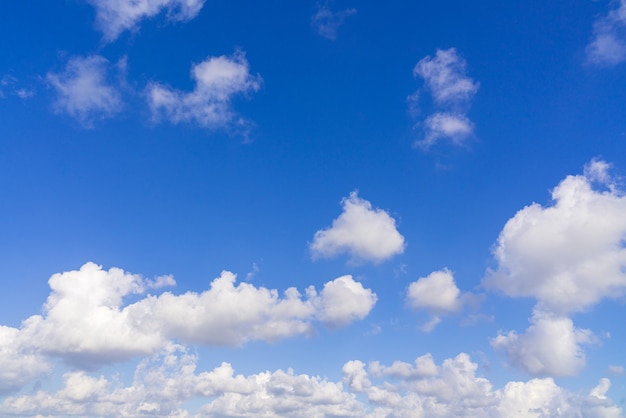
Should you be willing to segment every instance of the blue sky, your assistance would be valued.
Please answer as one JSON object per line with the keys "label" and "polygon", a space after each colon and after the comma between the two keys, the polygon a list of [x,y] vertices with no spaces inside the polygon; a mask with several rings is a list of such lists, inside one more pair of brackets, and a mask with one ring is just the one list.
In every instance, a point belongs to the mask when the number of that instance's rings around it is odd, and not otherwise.
{"label": "blue sky", "polygon": [[0,141],[0,261],[4,278],[0,301],[0,416],[327,417],[471,417],[623,417],[626,399],[623,316],[626,285],[626,120],[624,116],[626,56],[626,1],[586,1],[574,6],[557,2],[394,2],[214,2],[202,0],[70,0],[55,2],[8,2],[0,15],[0,113],[3,127]]}

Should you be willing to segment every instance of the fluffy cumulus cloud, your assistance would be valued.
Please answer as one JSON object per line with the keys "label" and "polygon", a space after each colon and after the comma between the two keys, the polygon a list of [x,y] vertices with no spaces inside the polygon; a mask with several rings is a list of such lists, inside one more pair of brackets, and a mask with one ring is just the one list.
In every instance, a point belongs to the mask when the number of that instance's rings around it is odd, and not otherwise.
{"label": "fluffy cumulus cloud", "polygon": [[86,127],[92,126],[95,120],[111,118],[121,110],[122,104],[121,92],[111,80],[111,65],[109,61],[100,55],[93,55],[85,57],[75,57],[69,60],[64,71],[60,73],[47,73],[46,80],[55,91],[57,96],[54,105],[55,112],[66,113]]}
{"label": "fluffy cumulus cloud", "polygon": [[[113,378],[76,371],[65,373],[62,388],[55,391],[40,391],[7,397],[0,405],[0,413],[5,416],[36,417],[98,416],[102,417],[139,416],[181,417],[204,416],[271,417],[438,417],[509,417],[536,418],[550,416],[579,417],[620,417],[622,411],[606,395],[611,383],[605,378],[586,395],[572,394],[562,389],[550,378],[508,383],[502,388],[495,390],[487,379],[476,375],[478,367],[464,352],[438,366],[429,354],[417,358],[414,365],[398,362],[388,367],[374,361],[367,366],[359,360],[348,361],[343,368],[343,381],[337,382],[288,370],[267,371],[249,375],[236,374],[232,365],[224,363],[210,371],[197,371],[197,358],[182,345],[168,344],[160,353],[143,361],[137,366],[132,382],[126,385]],[[194,410],[186,409],[184,403],[191,400],[198,407]]]}
{"label": "fluffy cumulus cloud", "polygon": [[334,11],[326,4],[318,4],[316,10],[311,19],[311,23],[320,36],[332,40],[336,39],[338,29],[343,23],[346,18],[352,15],[356,14],[357,10],[353,8],[346,9],[341,11]]}
{"label": "fluffy cumulus cloud", "polygon": [[[24,321],[21,329],[2,327],[0,331],[4,336],[0,346],[0,353],[4,354],[0,363],[8,362],[0,372],[0,389],[19,385],[19,379],[15,379],[16,367],[24,371],[20,379],[46,371],[47,364],[40,360],[40,354],[60,358],[75,367],[87,369],[156,352],[172,340],[215,346],[237,346],[251,340],[273,341],[295,335],[310,334],[314,331],[313,324],[316,320],[331,328],[341,327],[366,316],[376,303],[376,295],[347,275],[327,283],[319,294],[312,286],[307,289],[305,298],[294,288],[287,289],[281,298],[277,291],[242,283],[236,284],[236,276],[228,271],[212,281],[209,289],[201,293],[189,292],[179,295],[168,292],[140,297],[148,290],[173,285],[174,281],[169,275],[151,281],[117,268],[106,270],[92,263],[87,263],[79,270],[56,274],[49,279],[51,291],[41,315],[34,315]],[[125,304],[124,300],[133,295],[137,302]]]}
{"label": "fluffy cumulus cloud", "polygon": [[574,327],[573,321],[566,317],[556,317],[552,315],[540,312],[535,312],[531,320],[531,324],[524,334],[517,334],[514,330],[506,334],[501,334],[491,340],[491,345],[497,350],[504,352],[512,365],[526,371],[531,375],[546,376],[572,376],[578,374],[585,365],[586,358],[582,345],[594,342],[595,338],[591,331]]}
{"label": "fluffy cumulus cloud", "polygon": [[593,37],[586,49],[587,60],[592,64],[609,66],[618,64],[626,60],[626,0],[620,0],[614,3],[615,7],[606,14],[595,21],[593,27]]}
{"label": "fluffy cumulus cloud", "polygon": [[626,249],[623,244],[626,237],[626,197],[612,182],[608,172],[609,164],[594,159],[585,169],[585,175],[567,176],[552,192],[553,204],[545,206],[534,203],[521,210],[507,222],[500,234],[494,250],[497,268],[487,273],[484,284],[511,297],[532,297],[538,301],[538,308],[543,311],[565,314],[586,310],[604,298],[620,297],[626,288]]}
{"label": "fluffy cumulus cloud", "polygon": [[405,244],[404,237],[398,232],[395,221],[386,211],[379,209],[374,209],[369,201],[359,198],[355,190],[348,197],[342,200],[343,210],[342,214],[334,220],[331,227],[316,232],[313,241],[310,245],[310,249],[314,258],[331,257],[343,253],[349,254],[354,262],[369,261],[378,263],[404,251]]}
{"label": "fluffy cumulus cloud", "polygon": [[123,31],[135,29],[140,21],[144,19],[153,17],[164,11],[167,11],[167,19],[173,21],[187,21],[197,16],[204,4],[205,0],[88,0],[86,1],[96,8],[96,25],[99,30],[103,32],[105,41],[114,41]]}
{"label": "fluffy cumulus cloud", "polygon": [[248,62],[243,52],[239,51],[231,56],[210,57],[198,64],[192,65],[191,76],[195,84],[193,91],[185,92],[157,83],[150,83],[146,90],[148,101],[154,121],[167,120],[175,124],[186,122],[194,122],[203,127],[212,129],[219,128],[243,128],[248,123],[235,113],[231,104],[233,98],[238,95],[245,95],[256,91],[260,88],[262,80],[260,75],[251,75]]}
{"label": "fluffy cumulus cloud", "polygon": [[429,332],[441,321],[442,316],[460,311],[464,305],[472,299],[472,295],[468,293],[462,294],[455,282],[453,274],[448,268],[442,270],[433,272],[427,276],[409,284],[406,297],[406,302],[409,307],[415,310],[426,310],[431,316],[431,320],[422,327],[422,330]]}
{"label": "fluffy cumulus cloud", "polygon": [[0,396],[6,393],[19,389],[19,388],[51,370],[51,366],[44,357],[38,354],[24,339],[19,330],[15,328],[0,325]]}
{"label": "fluffy cumulus cloud", "polygon": [[365,289],[361,283],[355,281],[349,276],[343,276],[325,284],[320,296],[314,293],[314,289],[309,289],[310,296],[312,296],[318,312],[317,317],[325,324],[330,327],[335,327],[344,326],[356,320],[365,318],[370,312],[377,300],[377,296],[369,289]]}
{"label": "fluffy cumulus cloud", "polygon": [[501,232],[493,251],[497,266],[494,270],[488,270],[483,282],[486,287],[497,290],[510,297],[528,297],[536,300],[530,327],[522,335],[512,331],[492,339],[492,346],[505,354],[511,364],[533,375],[552,375],[567,376],[577,374],[585,365],[584,345],[596,341],[591,331],[576,328],[569,316],[575,312],[586,311],[605,298],[621,298],[626,288],[626,250],[624,244],[626,237],[626,197],[610,174],[611,164],[595,159],[585,166],[584,175],[568,175],[552,192],[553,203],[545,207],[535,203],[524,208],[508,221]]}
{"label": "fluffy cumulus cloud", "polygon": [[[437,50],[434,57],[428,56],[419,61],[414,69],[414,76],[422,78],[424,85],[424,90],[428,92],[432,98],[434,106],[437,111],[426,118],[421,125],[423,129],[423,139],[417,142],[419,146],[426,149],[443,139],[447,139],[458,145],[462,144],[473,135],[474,125],[466,115],[472,100],[479,88],[479,84],[466,75],[467,63],[457,52],[453,47],[447,50]],[[419,90],[408,98],[410,113],[417,114],[417,103],[421,95]]]}

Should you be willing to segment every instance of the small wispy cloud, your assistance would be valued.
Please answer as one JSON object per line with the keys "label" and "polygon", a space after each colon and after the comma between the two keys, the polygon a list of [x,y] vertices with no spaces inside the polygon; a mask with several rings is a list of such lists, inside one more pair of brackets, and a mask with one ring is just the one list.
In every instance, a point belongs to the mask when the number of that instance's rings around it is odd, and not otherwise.
{"label": "small wispy cloud", "polygon": [[357,13],[356,8],[350,8],[339,11],[333,11],[328,4],[318,4],[316,10],[311,19],[311,23],[319,35],[328,39],[332,40],[336,39],[338,28],[342,25],[346,18]]}
{"label": "small wispy cloud", "polygon": [[243,52],[239,51],[231,56],[210,57],[198,64],[192,65],[191,76],[195,83],[194,89],[190,92],[184,92],[156,82],[149,83],[146,90],[148,103],[151,110],[153,122],[158,122],[166,120],[174,124],[194,122],[205,128],[214,129],[246,126],[246,121],[242,118],[238,117],[231,104],[232,99],[237,95],[246,95],[260,89],[262,82],[260,75],[254,75],[250,73],[249,65]]}
{"label": "small wispy cloud", "polygon": [[85,127],[92,127],[95,120],[111,118],[121,111],[123,104],[120,90],[111,80],[112,66],[107,59],[99,55],[93,55],[84,57],[74,57],[69,60],[64,70],[59,73],[50,73],[46,74],[46,80],[54,89],[57,95],[54,105],[54,110],[58,113],[65,113],[72,117]]}
{"label": "small wispy cloud", "polygon": [[593,25],[593,36],[591,41],[586,48],[586,56],[588,62],[595,65],[608,66],[612,66],[626,61],[626,0],[620,0],[615,8],[611,10],[605,15],[598,18]]}
{"label": "small wispy cloud", "polygon": [[[467,63],[457,52],[453,47],[447,50],[437,50],[434,57],[428,56],[419,61],[413,71],[414,76],[422,79],[424,83],[423,90],[431,96],[434,107],[436,111],[417,124],[422,127],[423,137],[415,144],[426,150],[444,138],[456,145],[461,145],[474,134],[474,124],[466,115],[472,100],[479,88],[479,83],[475,81],[466,75]],[[407,101],[410,115],[415,118],[419,113],[419,102],[422,90],[421,89],[408,96]]]}
{"label": "small wispy cloud", "polygon": [[0,77],[0,98],[11,96],[15,96],[23,100],[28,99],[34,97],[36,93],[35,89],[31,88],[27,88],[20,86],[20,80],[13,76],[8,74]]}
{"label": "small wispy cloud", "polygon": [[122,33],[127,30],[132,30],[136,29],[140,21],[157,15],[166,10],[168,21],[187,21],[196,17],[204,5],[205,0],[144,0],[140,1],[134,0],[87,0],[87,2],[96,8],[96,27],[103,33],[105,41],[110,42],[115,40]]}

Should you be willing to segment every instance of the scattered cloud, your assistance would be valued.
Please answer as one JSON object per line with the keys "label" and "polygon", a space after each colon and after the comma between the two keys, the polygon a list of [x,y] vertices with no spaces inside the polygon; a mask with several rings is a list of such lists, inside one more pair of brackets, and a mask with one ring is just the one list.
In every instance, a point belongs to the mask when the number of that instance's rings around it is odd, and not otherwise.
{"label": "scattered cloud", "polygon": [[349,254],[353,262],[366,261],[378,263],[404,251],[405,243],[404,237],[396,230],[396,221],[385,211],[381,209],[373,209],[369,201],[359,198],[357,191],[352,191],[348,198],[342,199],[343,210],[342,214],[334,220],[331,227],[323,230],[317,231],[310,246],[313,258],[322,258],[331,257],[344,253]]}
{"label": "scattered cloud", "polygon": [[419,279],[408,286],[406,298],[406,302],[409,307],[415,310],[425,310],[430,314],[431,318],[422,328],[423,331],[428,332],[432,331],[437,324],[441,322],[441,316],[459,312],[470,299],[473,299],[472,295],[468,293],[462,294],[456,284],[452,272],[446,268],[445,269],[433,272],[427,276]]}
{"label": "scattered cloud", "polygon": [[572,320],[566,317],[560,317],[536,311],[533,315],[530,326],[524,334],[517,334],[514,330],[506,334],[501,334],[491,340],[491,345],[497,350],[505,353],[511,365],[521,369],[534,376],[575,376],[584,368],[586,360],[582,345],[592,343],[597,339],[589,330],[575,328]]}
{"label": "scattered cloud", "polygon": [[491,341],[493,347],[505,353],[511,364],[533,375],[571,376],[577,374],[585,365],[584,345],[597,341],[591,331],[576,328],[568,316],[576,312],[586,311],[604,299],[621,297],[626,289],[626,249],[623,244],[626,237],[626,195],[617,188],[615,179],[609,174],[610,164],[594,158],[584,169],[584,175],[567,176],[552,192],[553,203],[546,207],[534,203],[521,210],[506,223],[493,250],[497,266],[495,270],[488,270],[483,281],[485,287],[500,291],[510,297],[529,297],[536,300],[530,327],[521,335],[514,331],[499,335]]}
{"label": "scattered cloud", "polygon": [[[28,360],[39,373],[37,356],[28,357],[30,352],[60,358],[75,367],[88,369],[156,352],[172,340],[211,346],[239,346],[251,340],[274,341],[296,335],[309,335],[314,332],[313,321],[318,320],[329,328],[341,327],[367,316],[376,302],[376,295],[347,275],[325,284],[319,295],[312,286],[307,289],[305,298],[294,288],[287,289],[281,298],[277,291],[242,283],[236,284],[236,275],[226,271],[212,281],[209,289],[201,293],[189,292],[179,295],[165,292],[157,296],[149,294],[133,303],[124,304],[124,299],[134,295],[144,295],[147,290],[176,284],[171,276],[148,280],[117,268],[106,270],[93,263],[87,263],[78,270],[55,274],[49,280],[51,292],[44,306],[42,315],[33,315],[24,321],[21,329],[1,328],[10,343],[6,348],[0,348],[8,353],[6,358],[23,354],[21,361],[26,368]],[[18,346],[13,341],[17,339],[22,342]]]}
{"label": "scattered cloud", "polygon": [[[428,56],[419,61],[415,67],[413,73],[415,77],[420,77],[424,83],[423,89],[430,94],[435,108],[437,111],[426,117],[421,124],[423,131],[423,139],[416,142],[416,144],[426,150],[443,139],[450,139],[454,145],[461,145],[474,134],[474,125],[466,115],[472,100],[480,85],[466,75],[467,62],[459,56],[455,48],[445,50],[437,50],[434,57]],[[414,118],[418,113],[418,103],[422,95],[420,89],[407,98],[410,113]]]}
{"label": "scattered cloud", "polygon": [[449,139],[454,145],[463,145],[465,140],[473,134],[474,124],[464,114],[442,113],[435,113],[426,118],[423,125],[424,129],[424,138],[419,143],[420,146],[426,149],[437,143],[440,139]]}
{"label": "scattered cloud", "polygon": [[310,295],[317,303],[318,317],[323,323],[332,328],[344,326],[354,321],[365,318],[369,313],[377,301],[377,296],[369,289],[365,289],[361,283],[355,281],[349,276],[343,276],[325,284],[319,299],[312,288],[309,291]]}
{"label": "scattered cloud", "polygon": [[109,61],[100,55],[93,55],[85,57],[74,57],[70,59],[62,73],[47,73],[46,79],[56,92],[57,97],[53,107],[57,113],[65,113],[74,118],[85,127],[92,127],[95,120],[110,118],[117,114],[121,109],[123,104],[120,91],[110,80],[109,74],[111,70]]}
{"label": "scattered cloud", "polygon": [[616,6],[605,15],[597,19],[593,25],[593,36],[591,41],[586,48],[587,61],[595,65],[612,66],[626,61],[626,0],[620,0],[614,3]]}
{"label": "scattered cloud", "polygon": [[[418,357],[413,365],[396,360],[390,367],[376,361],[366,364],[358,360],[350,360],[342,367],[343,378],[340,382],[287,370],[267,371],[249,375],[236,374],[231,364],[225,362],[210,371],[196,372],[198,358],[184,346],[170,343],[158,353],[142,361],[136,368],[132,382],[126,385],[116,379],[80,371],[69,371],[63,377],[63,386],[57,391],[39,391],[7,397],[0,405],[1,415],[28,417],[98,416],[103,417],[136,416],[186,417],[199,416],[277,417],[281,416],[304,417],[338,416],[347,417],[477,417],[507,417],[538,418],[548,416],[575,416],[620,417],[622,411],[606,394],[612,382],[604,378],[586,395],[571,393],[561,388],[550,378],[507,383],[503,388],[495,390],[487,379],[476,375],[478,367],[467,354],[462,353],[437,365],[430,354]],[[185,409],[186,402],[193,399],[198,411]]]}
{"label": "scattered cloud", "polygon": [[141,20],[153,17],[164,11],[167,11],[167,19],[174,22],[181,21],[188,21],[196,17],[204,5],[205,0],[112,0],[85,0],[90,4],[96,8],[96,27],[103,33],[105,41],[109,42],[113,41],[123,32],[127,30],[135,30]]}
{"label": "scattered cloud", "polygon": [[[561,315],[587,310],[604,298],[614,298],[622,296],[626,287],[626,249],[623,244],[626,237],[626,196],[615,187],[607,171],[609,166],[605,161],[594,160],[585,168],[585,175],[567,176],[552,192],[553,204],[546,207],[534,203],[521,210],[505,224],[493,251],[497,264],[497,269],[488,271],[483,282],[488,288],[496,289],[511,297],[531,297],[537,300],[539,310]],[[593,182],[601,182],[608,190],[594,188]]]}
{"label": "scattered cloud", "polygon": [[224,128],[238,128],[245,127],[246,121],[238,116],[232,108],[231,101],[237,95],[245,95],[260,89],[262,81],[261,76],[250,74],[248,62],[243,52],[239,51],[231,56],[210,57],[198,64],[192,65],[191,76],[195,83],[194,91],[185,92],[154,82],[150,83],[146,89],[148,101],[154,122],[167,120],[174,124],[195,122],[202,127],[211,129]]}
{"label": "scattered cloud", "polygon": [[31,98],[35,96],[36,92],[34,89],[30,88],[21,87],[19,80],[15,77],[11,75],[5,75],[0,78],[0,98],[4,98],[8,95],[16,96],[23,100]]}
{"label": "scattered cloud", "polygon": [[331,40],[335,40],[337,36],[337,31],[347,17],[351,16],[357,13],[357,10],[353,8],[349,8],[341,11],[332,11],[328,4],[318,4],[316,10],[311,19],[311,23],[320,36],[324,37]]}

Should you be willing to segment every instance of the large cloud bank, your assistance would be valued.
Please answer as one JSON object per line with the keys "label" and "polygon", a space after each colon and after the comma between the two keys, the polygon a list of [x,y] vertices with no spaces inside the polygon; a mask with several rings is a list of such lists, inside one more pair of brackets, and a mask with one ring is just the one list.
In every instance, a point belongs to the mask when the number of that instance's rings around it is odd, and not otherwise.
{"label": "large cloud bank", "polygon": [[[57,391],[40,390],[27,394],[8,397],[0,406],[0,412],[5,416],[33,417],[38,416],[58,417],[79,416],[122,417],[156,416],[167,417],[208,417],[225,416],[248,417],[403,417],[484,417],[488,418],[505,417],[537,418],[549,416],[576,417],[619,417],[622,410],[605,396],[611,381],[603,379],[585,395],[569,393],[558,386],[551,378],[512,382],[499,389],[494,389],[488,380],[475,374],[479,366],[466,354],[462,353],[437,365],[430,354],[418,357],[413,364],[396,361],[389,367],[373,361],[368,365],[358,360],[348,361],[343,367],[343,380],[337,382],[288,370],[267,371],[246,376],[236,373],[231,365],[224,363],[210,371],[197,372],[197,357],[180,345],[168,344],[161,352],[142,361],[136,369],[132,382],[126,385],[109,378],[80,371],[67,372],[63,377],[63,386]],[[197,406],[195,412],[185,408],[184,403],[192,399]]]}

